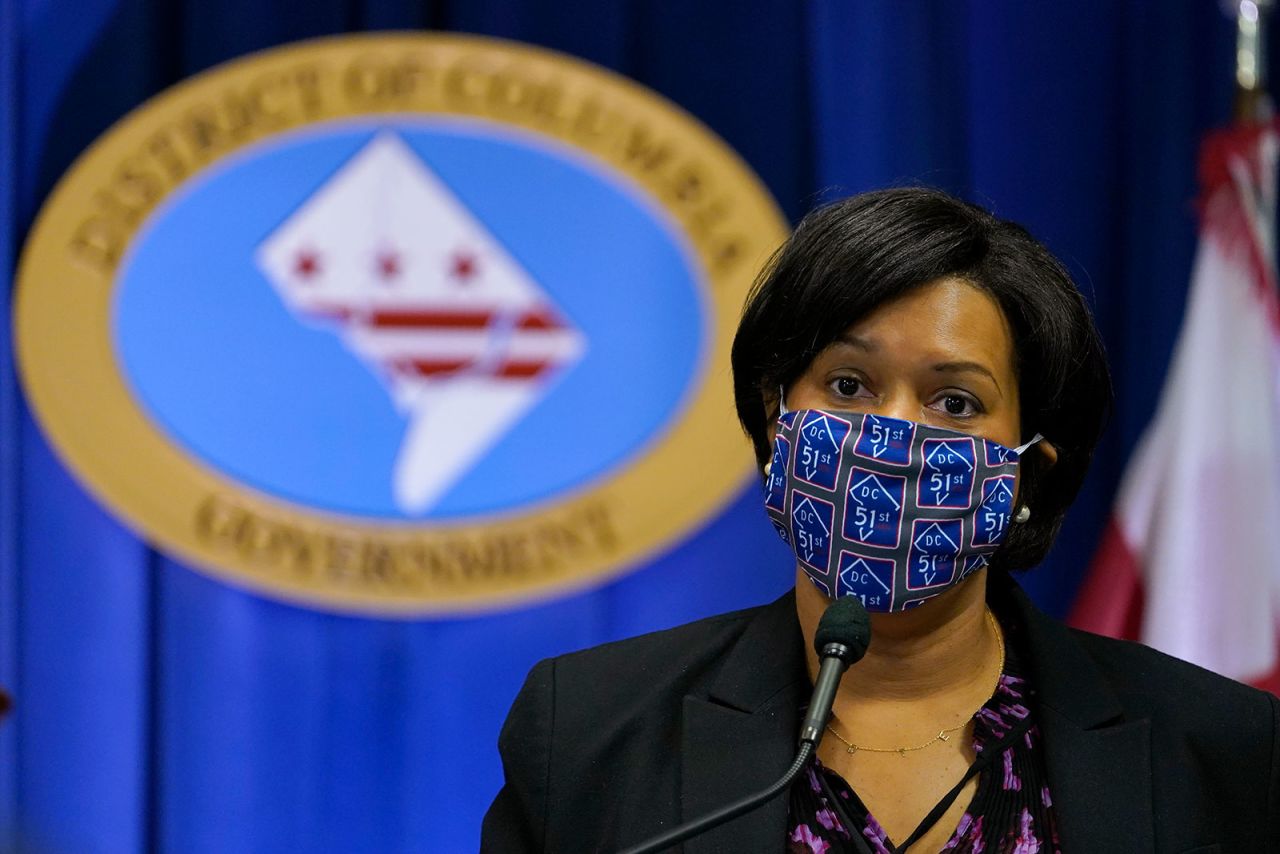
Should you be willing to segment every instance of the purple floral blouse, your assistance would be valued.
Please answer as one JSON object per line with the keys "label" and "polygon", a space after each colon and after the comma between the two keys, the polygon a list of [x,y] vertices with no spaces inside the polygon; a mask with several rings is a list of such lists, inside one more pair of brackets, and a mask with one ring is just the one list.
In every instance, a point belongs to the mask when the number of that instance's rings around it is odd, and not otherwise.
{"label": "purple floral blouse", "polygon": [[[1032,689],[1014,656],[1014,644],[1008,644],[1005,668],[992,698],[975,714],[974,749],[979,755],[1016,730],[1023,732],[979,773],[977,792],[942,851],[958,854],[1060,854],[1040,735],[1033,719]],[[843,810],[874,854],[889,854],[898,850],[843,777],[824,767],[816,756],[791,786],[788,824],[788,851],[794,854],[844,854],[857,851],[850,840],[850,829],[844,826],[826,796],[818,775],[824,775],[828,790],[843,801]]]}

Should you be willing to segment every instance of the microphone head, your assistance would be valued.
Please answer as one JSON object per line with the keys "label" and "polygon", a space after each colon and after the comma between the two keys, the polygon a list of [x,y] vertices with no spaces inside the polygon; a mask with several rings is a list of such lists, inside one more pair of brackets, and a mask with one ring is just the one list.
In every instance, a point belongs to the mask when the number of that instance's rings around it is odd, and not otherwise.
{"label": "microphone head", "polygon": [[831,644],[840,644],[849,650],[848,656],[842,656],[848,666],[863,658],[871,639],[870,618],[861,601],[855,596],[844,596],[834,600],[823,613],[814,635],[814,647],[820,657],[824,656],[824,649]]}

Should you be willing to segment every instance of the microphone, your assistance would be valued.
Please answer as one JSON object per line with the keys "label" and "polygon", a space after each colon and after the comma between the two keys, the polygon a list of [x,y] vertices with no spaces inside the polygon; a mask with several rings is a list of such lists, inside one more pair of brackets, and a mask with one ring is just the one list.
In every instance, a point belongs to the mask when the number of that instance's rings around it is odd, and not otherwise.
{"label": "microphone", "polygon": [[800,744],[809,743],[815,751],[827,726],[839,682],[848,667],[862,658],[870,643],[870,623],[869,616],[860,600],[852,595],[836,599],[825,611],[815,632],[814,647],[820,659],[820,668],[806,716],[801,726]]}
{"label": "microphone", "polygon": [[620,854],[654,854],[726,822],[766,802],[784,790],[807,763],[820,742],[830,715],[839,682],[848,667],[862,658],[870,642],[870,619],[860,600],[853,596],[837,598],[825,610],[815,633],[814,647],[820,658],[820,669],[806,714],[801,726],[798,752],[791,765],[780,779],[765,789],[698,818],[680,825],[641,844],[625,850]]}

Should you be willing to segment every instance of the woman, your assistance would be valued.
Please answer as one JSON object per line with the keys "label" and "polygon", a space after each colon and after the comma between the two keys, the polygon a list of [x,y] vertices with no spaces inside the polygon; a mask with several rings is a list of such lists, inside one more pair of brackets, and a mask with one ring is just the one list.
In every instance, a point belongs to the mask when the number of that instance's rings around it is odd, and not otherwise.
{"label": "woman", "polygon": [[1043,559],[1083,478],[1110,400],[1102,346],[1085,304],[1062,266],[1023,229],[934,190],[898,189],[852,197],[809,215],[764,272],[746,307],[732,351],[738,413],[766,477],[765,506],[798,560],[796,591],[771,604],[537,664],[513,706],[500,741],[507,780],[485,819],[482,847],[488,851],[590,851],[623,849],[778,779],[795,752],[797,728],[818,665],[810,641],[831,596],[857,595],[872,614],[872,644],[841,682],[826,739],[787,795],[684,844],[686,852],[997,851],[1280,851],[1280,746],[1275,698],[1142,647],[1069,630],[1037,611],[1010,577]]}

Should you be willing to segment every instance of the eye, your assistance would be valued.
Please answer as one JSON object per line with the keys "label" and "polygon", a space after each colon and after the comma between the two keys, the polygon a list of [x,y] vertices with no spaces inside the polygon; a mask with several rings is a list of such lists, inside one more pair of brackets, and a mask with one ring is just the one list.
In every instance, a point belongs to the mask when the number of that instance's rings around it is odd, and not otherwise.
{"label": "eye", "polygon": [[970,395],[952,391],[942,395],[931,405],[934,409],[939,409],[947,415],[956,418],[967,418],[980,414],[984,411],[980,403]]}
{"label": "eye", "polygon": [[829,385],[836,394],[843,397],[863,397],[867,396],[867,390],[864,383],[858,377],[847,376],[843,376],[832,379]]}

